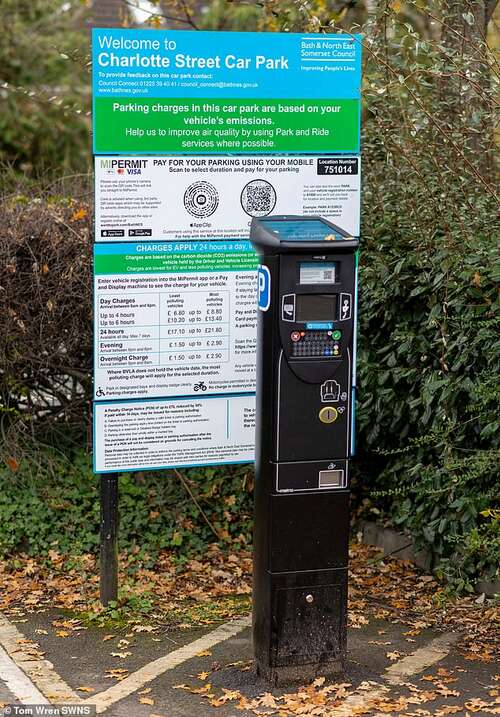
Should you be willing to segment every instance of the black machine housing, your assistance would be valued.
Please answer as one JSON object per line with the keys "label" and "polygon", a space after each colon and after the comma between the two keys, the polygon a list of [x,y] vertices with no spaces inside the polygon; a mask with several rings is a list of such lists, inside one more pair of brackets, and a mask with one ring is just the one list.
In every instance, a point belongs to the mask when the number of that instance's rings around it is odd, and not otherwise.
{"label": "black machine housing", "polygon": [[357,240],[334,225],[318,217],[274,216],[252,221],[251,240],[260,257],[260,269],[268,280],[268,309],[258,311],[256,471],[255,500],[253,637],[257,671],[275,685],[319,675],[343,670],[346,651],[348,534],[349,530],[349,499],[348,460],[352,452],[354,396]]}

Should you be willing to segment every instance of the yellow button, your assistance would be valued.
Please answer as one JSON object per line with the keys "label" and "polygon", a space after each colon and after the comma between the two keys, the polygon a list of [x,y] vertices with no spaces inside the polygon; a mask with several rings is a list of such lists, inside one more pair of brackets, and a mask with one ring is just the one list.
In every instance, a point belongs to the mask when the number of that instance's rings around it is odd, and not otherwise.
{"label": "yellow button", "polygon": [[319,417],[320,421],[326,424],[333,423],[338,417],[338,412],[336,408],[329,406],[324,406],[319,412]]}

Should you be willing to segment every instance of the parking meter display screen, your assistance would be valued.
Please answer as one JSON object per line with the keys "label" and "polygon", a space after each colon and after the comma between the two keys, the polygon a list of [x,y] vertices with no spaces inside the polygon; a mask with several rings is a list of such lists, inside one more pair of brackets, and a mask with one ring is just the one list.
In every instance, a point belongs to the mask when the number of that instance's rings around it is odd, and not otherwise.
{"label": "parking meter display screen", "polygon": [[318,242],[336,240],[341,240],[346,238],[335,232],[332,227],[320,220],[314,219],[309,220],[305,219],[297,220],[283,220],[263,219],[262,222],[266,229],[278,235],[279,240],[285,242]]}
{"label": "parking meter display screen", "polygon": [[299,278],[300,284],[307,284],[311,285],[324,284],[334,284],[336,281],[336,262],[301,262],[299,270]]}
{"label": "parking meter display screen", "polygon": [[309,322],[332,321],[336,318],[337,298],[337,294],[298,294],[296,298],[296,320],[299,322]]}

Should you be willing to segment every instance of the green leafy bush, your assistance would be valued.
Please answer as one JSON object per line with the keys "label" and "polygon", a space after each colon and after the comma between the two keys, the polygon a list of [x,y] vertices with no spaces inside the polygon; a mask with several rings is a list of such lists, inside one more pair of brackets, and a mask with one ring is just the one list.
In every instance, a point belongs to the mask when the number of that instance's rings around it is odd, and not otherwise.
{"label": "green leafy bush", "polygon": [[404,251],[404,240],[379,235],[364,252],[361,279],[358,438],[365,464],[375,452],[379,469],[359,478],[365,484],[364,491],[395,525],[408,530],[417,539],[417,547],[427,547],[435,556],[437,569],[460,588],[468,587],[479,572],[493,577],[500,558],[498,515],[481,515],[493,507],[499,495],[499,432],[497,372],[499,359],[498,320],[493,318],[499,277],[495,277],[495,247],[489,236],[477,236],[455,248],[442,246],[443,237],[435,238],[433,251],[425,247],[426,239],[420,236],[412,241],[411,251]]}
{"label": "green leafy bush", "polygon": [[[251,524],[253,479],[248,466],[186,469],[182,474],[183,482],[173,471],[120,476],[119,485],[119,509],[120,515],[119,548],[141,564],[152,564],[159,550],[174,547],[180,559],[193,554],[202,554],[208,545],[218,539],[222,546],[237,541],[243,548],[251,542]],[[0,466],[0,555],[12,555],[20,552],[34,556],[49,555],[50,551],[67,556],[98,552],[99,546],[99,478],[92,474],[91,457],[81,450],[69,457],[62,457],[46,449],[44,465],[36,465],[25,457],[16,471]],[[183,480],[188,486],[196,502],[186,490]],[[200,515],[201,508],[207,520]]]}
{"label": "green leafy bush", "polygon": [[[88,38],[85,26],[86,11],[84,3],[74,0],[63,3],[53,0],[2,0],[0,11],[2,30],[0,40],[0,164],[13,166],[20,174],[34,177],[45,175],[61,176],[65,171],[82,172],[90,165],[89,117],[90,103],[88,57],[89,53]],[[8,191],[6,172],[0,169],[0,192],[3,184]]]}
{"label": "green leafy bush", "polygon": [[409,24],[397,13],[383,8],[372,19],[367,38],[368,69],[365,80],[365,99],[368,111],[364,127],[364,161],[363,244],[360,273],[359,440],[362,467],[358,480],[365,497],[387,521],[411,533],[418,545],[433,552],[437,572],[461,589],[470,589],[478,573],[493,578],[500,558],[498,512],[494,512],[500,494],[498,389],[499,343],[498,338],[499,222],[494,180],[497,168],[493,156],[493,76],[485,38],[484,13],[457,15],[457,4],[443,2],[438,9],[422,10],[420,21],[434,16],[443,21],[426,34],[418,23]]}

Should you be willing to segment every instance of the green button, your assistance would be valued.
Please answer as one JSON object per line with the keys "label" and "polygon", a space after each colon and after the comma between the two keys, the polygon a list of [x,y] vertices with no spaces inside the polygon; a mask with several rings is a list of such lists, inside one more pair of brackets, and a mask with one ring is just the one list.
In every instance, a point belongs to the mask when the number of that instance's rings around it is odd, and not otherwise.
{"label": "green button", "polygon": [[337,340],[341,338],[341,332],[340,330],[336,330],[332,332],[332,338],[333,340]]}

